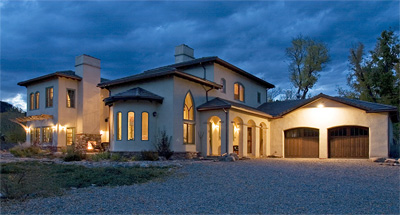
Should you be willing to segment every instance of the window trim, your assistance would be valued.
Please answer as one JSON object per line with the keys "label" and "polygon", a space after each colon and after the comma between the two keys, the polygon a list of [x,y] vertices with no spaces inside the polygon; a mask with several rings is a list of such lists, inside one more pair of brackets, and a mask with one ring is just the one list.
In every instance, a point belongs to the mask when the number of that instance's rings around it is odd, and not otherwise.
{"label": "window trim", "polygon": [[[245,102],[245,89],[244,85],[240,82],[235,82],[233,88],[234,88],[233,90],[234,96],[234,100],[242,102]],[[238,93],[237,97],[239,98],[236,99],[235,89],[235,85],[238,85]],[[243,100],[240,100],[241,89],[242,87],[243,95]]]}
{"label": "window trim", "polygon": [[[66,107],[69,108],[76,108],[76,89],[68,88],[66,90]],[[72,107],[68,107],[68,91],[73,91],[74,93],[74,100],[73,98],[74,102],[74,106]]]}
{"label": "window trim", "polygon": [[[45,90],[45,108],[52,108],[54,105],[54,87],[52,86],[48,87],[46,87]],[[51,106],[48,105],[48,89],[52,89],[52,95],[53,95],[51,99]]]}
{"label": "window trim", "polygon": [[[116,127],[116,133],[115,131],[116,136],[115,137],[116,141],[122,141],[122,120],[123,120],[122,116],[122,112],[120,111],[119,110],[116,114],[116,125],[115,123]],[[119,119],[119,114],[121,115],[121,119]]]}
{"label": "window trim", "polygon": [[[127,141],[133,141],[135,140],[135,136],[136,132],[135,131],[136,123],[136,119],[135,112],[133,111],[128,111],[127,114]],[[133,113],[134,122],[133,129],[133,135],[132,139],[129,139],[129,126],[130,128],[129,119],[129,113]]]}
{"label": "window trim", "polygon": [[[150,131],[149,133],[150,125],[149,127],[150,121],[149,113],[147,111],[143,111],[142,113],[141,111],[141,141],[149,141],[150,137],[149,139],[149,135]],[[143,114],[146,113],[147,115],[147,139],[143,139]]]}
{"label": "window trim", "polygon": [[[196,113],[195,102],[192,94],[190,90],[188,90],[188,91],[185,95],[183,100],[182,117],[182,135],[183,141],[182,141],[184,145],[195,145],[196,141]],[[188,94],[189,94],[190,97],[192,102],[193,118],[193,120],[185,119],[184,115],[185,105],[186,107],[185,101]],[[189,141],[185,142],[184,131],[184,126],[185,124],[189,124],[193,126],[192,137],[193,137],[193,141],[191,144]]]}

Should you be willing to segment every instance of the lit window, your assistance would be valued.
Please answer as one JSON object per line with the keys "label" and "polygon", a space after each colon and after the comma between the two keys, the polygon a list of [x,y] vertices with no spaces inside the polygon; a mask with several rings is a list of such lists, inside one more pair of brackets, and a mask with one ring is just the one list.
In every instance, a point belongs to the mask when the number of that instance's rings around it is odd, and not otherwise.
{"label": "lit window", "polygon": [[116,121],[117,123],[116,122],[117,127],[116,132],[117,138],[116,136],[117,140],[121,140],[122,138],[122,113],[120,112],[117,113]]}
{"label": "lit window", "polygon": [[75,128],[67,128],[66,131],[67,145],[72,145],[74,143],[75,135]]}
{"label": "lit window", "polygon": [[226,80],[223,78],[222,77],[220,84],[224,87],[221,88],[221,92],[224,93],[226,93]]}
{"label": "lit window", "polygon": [[67,107],[70,108],[75,108],[75,90],[71,89],[67,89]]}
{"label": "lit window", "polygon": [[40,96],[39,92],[36,92],[35,97],[35,109],[39,109],[39,100]]}
{"label": "lit window", "polygon": [[148,140],[148,128],[149,125],[148,121],[149,123],[148,113],[146,112],[142,112],[142,140]]}
{"label": "lit window", "polygon": [[53,107],[53,87],[49,87],[47,88],[46,89],[46,107]]}
{"label": "lit window", "polygon": [[33,110],[34,110],[35,106],[34,103],[35,105],[34,97],[35,99],[34,93],[31,93],[30,96],[30,108],[28,109]]}
{"label": "lit window", "polygon": [[31,131],[31,142],[32,144],[36,144],[40,143],[40,128],[33,128]]}
{"label": "lit window", "polygon": [[183,143],[186,144],[194,144],[195,125],[194,116],[194,110],[192,97],[189,91],[186,95],[185,100],[183,111]]}
{"label": "lit window", "polygon": [[53,138],[53,134],[52,129],[51,127],[43,127],[43,134],[42,139],[44,143],[52,143]]}
{"label": "lit window", "polygon": [[134,140],[134,112],[128,112],[128,140]]}
{"label": "lit window", "polygon": [[234,98],[235,100],[244,101],[244,89],[243,85],[239,83],[235,83],[234,86]]}

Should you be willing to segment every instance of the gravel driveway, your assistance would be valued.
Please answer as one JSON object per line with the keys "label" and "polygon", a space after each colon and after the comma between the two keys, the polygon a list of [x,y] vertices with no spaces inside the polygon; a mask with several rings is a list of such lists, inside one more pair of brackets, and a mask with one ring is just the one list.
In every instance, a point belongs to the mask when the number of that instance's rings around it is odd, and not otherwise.
{"label": "gravel driveway", "polygon": [[385,166],[365,160],[356,160],[264,159],[233,162],[183,162],[184,166],[172,176],[164,180],[130,186],[96,188],[96,187],[74,190],[63,196],[33,200],[13,205],[3,204],[1,214],[14,213],[37,214],[49,213],[62,214],[95,214],[170,213],[177,214],[186,213],[221,214],[231,213],[242,214],[256,213],[267,214],[286,213],[349,214],[400,214],[400,168],[396,166]]}

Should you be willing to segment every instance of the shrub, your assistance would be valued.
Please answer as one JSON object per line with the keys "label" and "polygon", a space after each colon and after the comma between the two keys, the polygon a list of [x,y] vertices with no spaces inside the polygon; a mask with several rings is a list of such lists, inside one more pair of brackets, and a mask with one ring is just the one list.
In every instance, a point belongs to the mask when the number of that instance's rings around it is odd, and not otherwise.
{"label": "shrub", "polygon": [[85,155],[81,152],[72,148],[68,148],[70,149],[67,149],[67,153],[64,158],[63,160],[67,162],[72,161],[80,161],[85,158]]}
{"label": "shrub", "polygon": [[158,152],[150,151],[141,151],[141,159],[144,160],[151,161],[155,161],[159,160]]}
{"label": "shrub", "polygon": [[157,139],[157,143],[155,145],[157,151],[159,156],[165,157],[168,160],[172,156],[174,152],[170,149],[171,140],[171,136],[169,136],[167,135],[165,130],[159,132],[159,135]]}
{"label": "shrub", "polygon": [[91,158],[93,161],[97,161],[106,160],[110,159],[111,155],[109,152],[101,152],[103,153],[99,153],[91,156]]}
{"label": "shrub", "polygon": [[41,155],[43,151],[38,147],[36,146],[24,147],[20,146],[16,146],[10,149],[10,153],[17,157],[31,157],[39,155]]}
{"label": "shrub", "polygon": [[112,161],[121,162],[125,162],[129,160],[125,157],[124,157],[117,153],[112,153],[114,154],[111,154],[110,160]]}

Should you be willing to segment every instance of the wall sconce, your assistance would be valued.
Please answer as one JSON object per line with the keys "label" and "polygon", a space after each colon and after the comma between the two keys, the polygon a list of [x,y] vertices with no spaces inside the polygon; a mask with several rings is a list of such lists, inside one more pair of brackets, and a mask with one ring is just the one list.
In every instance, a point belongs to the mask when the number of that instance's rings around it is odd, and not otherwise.
{"label": "wall sconce", "polygon": [[157,112],[153,112],[152,115],[153,113],[153,117],[157,117]]}
{"label": "wall sconce", "polygon": [[215,124],[213,121],[212,125],[212,129],[215,130],[219,130],[219,124]]}
{"label": "wall sconce", "polygon": [[323,103],[321,103],[317,105],[317,108],[324,108],[325,107]]}
{"label": "wall sconce", "polygon": [[105,132],[102,130],[100,130],[100,135],[103,135]]}
{"label": "wall sconce", "polygon": [[25,127],[25,131],[28,133],[30,133],[30,128],[29,127]]}

